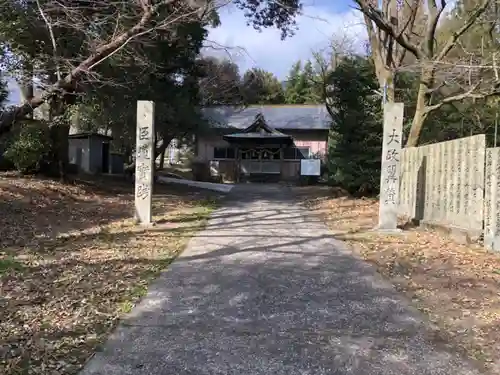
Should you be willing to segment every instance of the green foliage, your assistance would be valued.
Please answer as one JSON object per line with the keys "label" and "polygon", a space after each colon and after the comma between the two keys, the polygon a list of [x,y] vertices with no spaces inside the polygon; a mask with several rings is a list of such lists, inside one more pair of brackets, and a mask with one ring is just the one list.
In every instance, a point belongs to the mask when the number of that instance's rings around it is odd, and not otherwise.
{"label": "green foliage", "polygon": [[199,87],[200,85],[200,99],[202,104],[207,106],[220,105],[240,105],[243,99],[240,88],[241,84],[241,79],[238,65],[231,61],[226,59],[221,60],[214,57],[205,57],[198,60],[198,70],[200,74]]}
{"label": "green foliage", "polygon": [[49,132],[49,129],[38,121],[30,121],[22,124],[20,127],[19,133],[15,135],[5,151],[4,157],[12,162],[17,170],[22,173],[30,173],[38,171],[42,162],[50,153],[51,144]]}
{"label": "green foliage", "polygon": [[289,74],[286,81],[285,88],[285,102],[288,104],[293,104],[302,103],[303,90],[304,83],[301,79],[301,62],[299,59],[291,68]]}
{"label": "green foliage", "polygon": [[308,104],[312,104],[321,103],[321,91],[320,80],[314,69],[311,61],[307,61],[303,69],[302,74],[302,78],[305,83],[306,87],[304,94],[304,103]]}
{"label": "green foliage", "polygon": [[382,128],[381,98],[373,93],[378,87],[373,65],[371,61],[363,57],[346,57],[328,77],[328,84],[333,86],[330,96],[331,106],[335,113],[331,127],[329,144],[328,167],[328,175],[330,183],[341,187],[354,194],[371,194],[378,191],[380,181],[380,164]]}
{"label": "green foliage", "polygon": [[129,156],[135,144],[136,100],[152,100],[155,104],[155,123],[158,140],[184,136],[186,134],[193,134],[199,127],[204,125],[198,108],[200,103],[199,80],[206,73],[199,64],[198,56],[207,30],[199,23],[186,23],[178,26],[175,41],[166,40],[160,36],[151,39],[149,44],[141,47],[142,58],[151,64],[147,74],[144,73],[144,66],[135,65],[124,56],[118,56],[100,67],[101,75],[110,78],[109,84],[98,83],[95,87],[90,87],[87,93],[71,111],[72,123],[82,131],[108,130],[113,136],[113,149]]}
{"label": "green foliage", "polygon": [[307,61],[302,69],[302,63],[299,59],[292,67],[287,78],[284,95],[286,104],[314,104],[321,103],[321,91],[320,80],[316,73],[315,73],[311,62]]}
{"label": "green foliage", "polygon": [[301,0],[285,0],[278,2],[263,0],[236,0],[235,5],[244,11],[245,15],[254,28],[258,30],[274,26],[280,30],[282,39],[293,34],[296,28],[295,16],[302,10]]}
{"label": "green foliage", "polygon": [[283,87],[275,75],[262,69],[254,68],[246,72],[243,78],[242,89],[244,99],[246,104],[282,104],[284,101]]}

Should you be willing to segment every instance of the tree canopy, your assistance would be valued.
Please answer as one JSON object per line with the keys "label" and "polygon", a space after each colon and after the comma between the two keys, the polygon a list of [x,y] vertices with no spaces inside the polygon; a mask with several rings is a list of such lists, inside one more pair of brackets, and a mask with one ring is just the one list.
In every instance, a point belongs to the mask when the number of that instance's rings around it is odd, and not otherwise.
{"label": "tree canopy", "polygon": [[406,145],[411,146],[417,145],[427,118],[434,112],[447,105],[472,99],[485,102],[492,97],[500,95],[498,88],[497,55],[499,47],[498,36],[499,8],[496,0],[482,0],[478,1],[462,0],[457,1],[449,15],[446,11],[448,1],[444,0],[438,3],[434,0],[421,1],[417,0],[406,1],[401,4],[395,0],[385,0],[375,3],[370,0],[354,0],[364,17],[372,54],[380,87],[387,85],[387,97],[389,101],[395,101],[395,74],[404,71],[410,71],[416,74],[419,81],[411,128]]}
{"label": "tree canopy", "polygon": [[[179,47],[179,43],[191,43],[191,39],[186,37],[195,25],[202,29],[218,22],[217,10],[220,5],[213,1],[190,2],[179,0],[160,1],[152,0],[105,2],[36,0],[2,2],[0,9],[3,17],[0,23],[0,45],[11,53],[2,61],[9,71],[20,76],[23,83],[23,92],[25,101],[22,105],[0,114],[0,133],[8,132],[18,119],[30,114],[33,110],[45,103],[50,103],[50,116],[60,116],[67,107],[69,97],[86,90],[88,86],[108,84],[119,85],[115,76],[109,74],[117,66],[152,74],[160,67],[164,72],[164,64],[155,57],[156,43],[163,43],[170,48]],[[281,30],[283,38],[293,33],[295,23],[293,15],[301,8],[294,0],[287,0],[291,8],[287,10],[274,2],[241,0],[236,3],[243,9],[250,23],[258,28],[275,26]],[[40,89],[35,95],[31,79],[35,74],[41,80]],[[126,75],[129,85],[140,83],[134,80],[134,74]],[[181,70],[170,73],[178,75],[185,73],[179,64],[171,65]],[[178,49],[188,51],[189,47]]]}

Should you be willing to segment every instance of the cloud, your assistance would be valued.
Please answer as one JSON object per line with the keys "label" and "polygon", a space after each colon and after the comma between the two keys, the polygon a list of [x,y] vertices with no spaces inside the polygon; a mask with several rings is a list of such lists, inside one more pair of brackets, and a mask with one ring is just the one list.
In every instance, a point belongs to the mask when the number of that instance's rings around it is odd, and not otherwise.
{"label": "cloud", "polygon": [[[341,12],[335,12],[324,7],[314,6],[304,7],[304,14],[297,18],[298,30],[294,36],[281,41],[279,30],[269,28],[259,32],[252,27],[246,25],[246,20],[242,12],[228,7],[221,10],[221,26],[210,31],[208,39],[212,47],[206,50],[207,54],[229,57],[239,65],[242,71],[252,67],[259,67],[272,72],[282,79],[285,78],[292,64],[299,59],[304,60],[310,58],[313,52],[327,47],[332,39],[340,39],[346,37],[351,40],[360,48],[366,39],[366,32],[360,13],[352,9]],[[223,47],[227,47],[224,51]]]}

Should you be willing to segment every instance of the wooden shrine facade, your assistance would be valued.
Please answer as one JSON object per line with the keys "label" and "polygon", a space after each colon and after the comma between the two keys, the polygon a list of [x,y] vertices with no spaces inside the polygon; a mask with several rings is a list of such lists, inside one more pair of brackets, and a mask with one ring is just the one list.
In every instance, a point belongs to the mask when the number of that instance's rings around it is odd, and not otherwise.
{"label": "wooden shrine facade", "polygon": [[[270,115],[281,128],[274,127],[272,123],[268,123],[263,114],[254,112],[253,119],[244,118],[245,110],[234,115],[234,120],[229,119],[226,126],[221,126],[209,135],[200,136],[196,143],[196,155],[198,161],[204,161],[209,164],[211,177],[221,181],[234,182],[249,180],[267,181],[294,180],[300,178],[300,167],[302,159],[315,158],[323,158],[325,154],[329,127],[325,124],[314,123],[314,116],[304,116],[303,111],[300,116],[290,116],[287,111],[279,111],[274,106]],[[309,112],[317,113],[317,109],[311,108]],[[243,123],[251,124],[243,127]],[[283,120],[286,119],[286,125]]]}

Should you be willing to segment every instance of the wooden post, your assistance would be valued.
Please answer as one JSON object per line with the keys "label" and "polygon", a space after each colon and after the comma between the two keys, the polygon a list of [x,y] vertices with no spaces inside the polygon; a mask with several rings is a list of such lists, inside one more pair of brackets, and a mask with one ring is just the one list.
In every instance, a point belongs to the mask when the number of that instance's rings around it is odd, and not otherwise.
{"label": "wooden post", "polygon": [[280,179],[283,180],[284,180],[285,176],[284,175],[284,147],[282,143],[280,146]]}
{"label": "wooden post", "polygon": [[240,150],[238,145],[236,145],[235,148],[235,182],[239,182],[240,180],[240,172],[241,168],[240,163]]}

